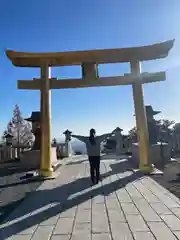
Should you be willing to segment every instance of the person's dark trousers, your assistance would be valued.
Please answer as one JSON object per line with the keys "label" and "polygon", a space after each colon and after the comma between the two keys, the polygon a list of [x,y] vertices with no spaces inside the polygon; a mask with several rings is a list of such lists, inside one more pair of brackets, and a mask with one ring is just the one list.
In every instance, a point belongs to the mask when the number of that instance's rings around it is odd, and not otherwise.
{"label": "person's dark trousers", "polygon": [[89,156],[90,170],[91,180],[93,184],[97,183],[99,182],[100,174],[100,156]]}

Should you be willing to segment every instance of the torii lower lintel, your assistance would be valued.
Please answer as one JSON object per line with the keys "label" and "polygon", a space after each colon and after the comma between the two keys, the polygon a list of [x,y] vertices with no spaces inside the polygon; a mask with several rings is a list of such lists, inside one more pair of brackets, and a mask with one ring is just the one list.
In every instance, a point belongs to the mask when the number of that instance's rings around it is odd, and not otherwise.
{"label": "torii lower lintel", "polygon": [[[51,78],[49,79],[49,83],[50,89],[55,89],[76,88],[83,88],[92,87],[113,86],[126,85],[135,84],[138,82],[142,84],[156,82],[165,80],[166,76],[166,72],[158,72],[156,73],[145,73],[138,75],[140,76],[135,77],[134,78],[132,74],[128,74],[124,76],[114,77],[101,77],[91,81],[89,81],[81,79],[67,79],[57,80],[57,78]],[[32,80],[18,80],[18,89],[41,90],[41,79],[34,79]]]}

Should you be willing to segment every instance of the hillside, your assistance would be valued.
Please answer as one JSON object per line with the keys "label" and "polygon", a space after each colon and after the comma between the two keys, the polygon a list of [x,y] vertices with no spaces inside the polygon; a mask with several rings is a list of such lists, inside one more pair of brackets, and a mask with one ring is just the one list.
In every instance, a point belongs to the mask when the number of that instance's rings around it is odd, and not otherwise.
{"label": "hillside", "polygon": [[83,152],[81,153],[86,153],[86,148],[85,144],[77,140],[75,140],[71,142],[73,150],[76,151]]}

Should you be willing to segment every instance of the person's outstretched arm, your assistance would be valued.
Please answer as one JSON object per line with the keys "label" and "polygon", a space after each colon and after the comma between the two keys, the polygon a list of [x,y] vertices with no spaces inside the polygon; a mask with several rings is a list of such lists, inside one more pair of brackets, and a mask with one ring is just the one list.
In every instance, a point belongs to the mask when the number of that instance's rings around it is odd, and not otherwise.
{"label": "person's outstretched arm", "polygon": [[108,137],[112,136],[113,134],[113,132],[105,134],[98,136],[97,135],[97,139],[101,142],[107,138]]}
{"label": "person's outstretched arm", "polygon": [[79,135],[71,135],[71,137],[73,137],[79,140],[80,141],[81,141],[85,143],[87,139],[87,137]]}

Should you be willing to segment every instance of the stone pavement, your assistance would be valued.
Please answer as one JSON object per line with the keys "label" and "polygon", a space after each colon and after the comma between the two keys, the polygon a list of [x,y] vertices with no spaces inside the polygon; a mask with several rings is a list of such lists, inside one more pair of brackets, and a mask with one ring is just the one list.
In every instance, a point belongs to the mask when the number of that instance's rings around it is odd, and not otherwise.
{"label": "stone pavement", "polygon": [[89,179],[89,170],[87,161],[72,162],[71,164],[64,165],[60,170],[59,176],[55,179],[44,182],[39,189],[27,198],[8,218],[0,228],[0,239],[29,240],[37,240],[41,239],[46,240],[79,240],[83,239],[92,240],[156,240],[174,240],[180,239],[180,200],[157,183],[148,176],[142,176],[138,173],[134,173],[127,169],[128,163],[123,161],[110,160],[106,159],[101,162],[102,182],[95,186],[91,187]]}

